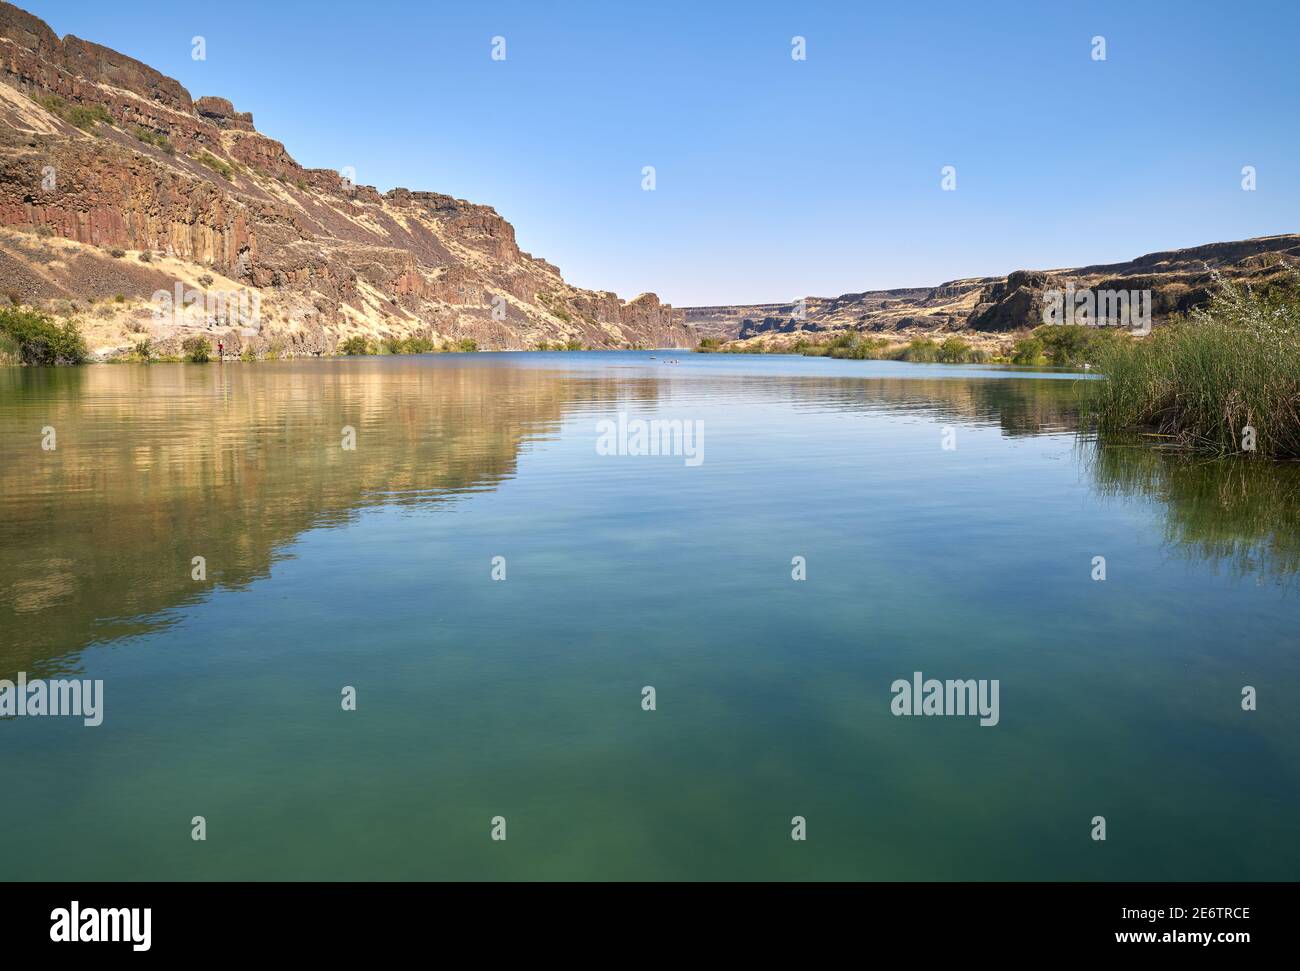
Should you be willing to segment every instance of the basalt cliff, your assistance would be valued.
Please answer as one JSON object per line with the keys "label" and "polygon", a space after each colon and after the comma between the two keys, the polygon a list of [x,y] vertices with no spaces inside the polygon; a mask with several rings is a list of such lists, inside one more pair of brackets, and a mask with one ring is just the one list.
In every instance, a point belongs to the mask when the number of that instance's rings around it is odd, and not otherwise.
{"label": "basalt cliff", "polygon": [[[0,297],[78,317],[93,352],[109,357],[147,340],[164,352],[199,330],[224,341],[228,351],[328,354],[350,335],[371,339],[422,337],[445,347],[472,340],[482,349],[530,348],[542,343],[597,347],[682,347],[696,343],[683,315],[648,293],[625,302],[612,292],[584,290],[567,284],[556,266],[519,249],[512,225],[490,207],[431,192],[354,185],[344,172],[302,167],[279,142],[255,130],[252,115],[215,96],[194,99],[180,83],[123,54],[70,35],[61,39],[40,19],[0,1]],[[177,293],[184,312],[159,313],[158,292]]]}
{"label": "basalt cliff", "polygon": [[780,349],[800,340],[815,342],[850,330],[900,340],[950,331],[977,345],[997,345],[1016,333],[1031,330],[1043,323],[1044,294],[1052,290],[1151,291],[1151,312],[1155,325],[1207,302],[1219,279],[1261,287],[1295,284],[1300,263],[1300,235],[1286,234],[1150,254],[1122,263],[1053,270],[1017,270],[1007,276],[957,279],[936,286],[850,293],[832,298],[811,297],[778,304],[686,308],[686,320],[703,337],[737,342],[755,349]]}

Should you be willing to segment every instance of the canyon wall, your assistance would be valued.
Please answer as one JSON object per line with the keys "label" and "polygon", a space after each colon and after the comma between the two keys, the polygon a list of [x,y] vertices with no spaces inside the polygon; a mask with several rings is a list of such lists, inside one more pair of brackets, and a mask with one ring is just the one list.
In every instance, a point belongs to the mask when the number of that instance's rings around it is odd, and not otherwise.
{"label": "canyon wall", "polygon": [[[98,351],[111,353],[147,336],[165,346],[195,329],[220,332],[230,349],[277,350],[287,354],[327,353],[352,334],[376,340],[417,336],[443,342],[474,340],[481,349],[529,348],[544,342],[596,347],[683,347],[696,343],[681,313],[647,293],[626,302],[613,293],[570,287],[557,267],[518,248],[513,227],[493,209],[445,195],[399,188],[383,193],[332,170],[305,168],[277,141],[255,130],[253,115],[214,95],[194,99],[181,84],[133,58],[70,35],[60,39],[42,20],[0,1],[0,282],[10,298],[81,313],[96,303],[88,322]],[[257,289],[262,310],[254,325],[193,315],[173,324],[159,324],[151,296],[177,282],[197,292],[220,288]]]}

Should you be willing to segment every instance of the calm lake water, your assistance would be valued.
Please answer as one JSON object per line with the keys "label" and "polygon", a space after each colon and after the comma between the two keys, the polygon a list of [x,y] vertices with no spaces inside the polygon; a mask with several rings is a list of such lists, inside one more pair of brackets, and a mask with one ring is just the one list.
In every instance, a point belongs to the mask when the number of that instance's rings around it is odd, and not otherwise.
{"label": "calm lake water", "polygon": [[[1300,654],[1297,650],[1300,478],[1298,467],[1189,460],[1134,446],[1099,448],[1075,430],[1078,376],[880,362],[682,354],[674,365],[651,353],[507,354],[0,371],[0,678],[73,676],[104,680],[104,724],[30,716],[0,720],[0,879],[1300,879]],[[918,671],[935,678],[999,679],[1000,721],[891,715],[891,684]],[[598,454],[599,422],[619,417],[702,422],[702,458]],[[490,840],[492,817],[506,817],[508,840]],[[192,817],[207,818],[207,842],[191,840]],[[792,816],[807,818],[807,841],[791,840]],[[1258,689],[1258,711],[1241,710],[1245,685]],[[357,711],[342,711],[342,687],[356,687]],[[1096,815],[1106,817],[1106,842],[1089,838]],[[206,558],[207,581],[192,580],[192,557]],[[642,687],[655,687],[656,711],[642,710]],[[1106,557],[1106,581],[1092,580],[1094,556]],[[806,581],[792,580],[793,557],[806,558]],[[505,557],[506,580],[492,580],[493,557]]]}

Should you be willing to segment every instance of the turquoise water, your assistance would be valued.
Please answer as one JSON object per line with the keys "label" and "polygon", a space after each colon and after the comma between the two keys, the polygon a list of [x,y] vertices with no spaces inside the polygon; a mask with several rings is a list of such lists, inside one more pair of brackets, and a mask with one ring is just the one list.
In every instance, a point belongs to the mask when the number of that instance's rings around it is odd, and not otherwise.
{"label": "turquoise water", "polygon": [[[72,676],[104,680],[104,725],[30,716],[0,720],[0,879],[208,879],[1295,879],[1300,876],[1297,616],[1297,468],[1183,460],[1141,447],[1100,448],[1077,432],[1078,376],[881,362],[679,354],[642,353],[451,355],[208,366],[165,365],[0,371],[0,678]],[[913,675],[1000,681],[1000,723],[982,728],[975,717],[893,717],[891,683]],[[598,422],[619,416],[701,422],[704,458],[598,454]],[[1244,685],[1258,689],[1258,711],[1241,710]],[[791,840],[791,817],[806,817],[807,840]],[[342,687],[356,687],[357,711],[341,710]],[[191,818],[206,818],[207,841],[191,840]],[[1095,815],[1107,818],[1106,842],[1090,839]],[[207,580],[192,580],[192,556],[206,557]],[[507,840],[490,839],[494,816],[507,819]],[[655,687],[657,710],[642,710],[642,687]],[[806,558],[806,581],[791,579],[794,556]],[[1106,557],[1106,581],[1092,580],[1094,556]],[[341,448],[343,426],[356,429],[356,451]],[[57,430],[57,449],[40,448],[45,426]]]}

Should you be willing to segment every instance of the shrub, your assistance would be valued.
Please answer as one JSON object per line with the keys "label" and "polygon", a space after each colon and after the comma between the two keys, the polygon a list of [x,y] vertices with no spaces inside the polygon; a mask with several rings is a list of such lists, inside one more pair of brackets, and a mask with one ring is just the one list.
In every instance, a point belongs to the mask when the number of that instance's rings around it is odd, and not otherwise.
{"label": "shrub", "polygon": [[237,170],[234,164],[218,158],[205,149],[193,156],[196,161],[220,175],[228,181],[233,180]]}
{"label": "shrub", "polygon": [[185,339],[181,345],[186,362],[202,364],[210,362],[212,351],[212,346],[205,336],[198,336]]}
{"label": "shrub", "polygon": [[408,337],[403,344],[403,353],[410,354],[416,354],[429,353],[433,352],[435,348],[433,342],[429,339],[425,337]]}
{"label": "shrub", "polygon": [[339,345],[339,353],[350,356],[354,356],[367,355],[372,353],[371,345],[365,337],[356,335],[348,338]]}
{"label": "shrub", "polygon": [[125,251],[119,248],[115,248],[110,251],[110,256],[115,259],[119,259],[125,257]]}
{"label": "shrub", "polygon": [[198,279],[199,284],[204,288],[208,288],[212,286],[214,279],[211,275],[203,274]]}
{"label": "shrub", "polygon": [[1036,337],[1028,337],[1017,340],[1012,350],[1011,359],[1013,364],[1032,366],[1045,362],[1043,341]]}
{"label": "shrub", "polygon": [[175,154],[175,148],[166,136],[158,132],[153,131],[142,126],[136,125],[132,132],[139,141],[159,148],[168,154]]}
{"label": "shrub", "polygon": [[1121,329],[1110,327],[1094,327],[1079,325],[1043,325],[1033,331],[1033,337],[1041,341],[1043,352],[1051,365],[1061,367],[1080,367],[1085,364],[1095,364],[1104,352],[1104,347],[1113,342],[1131,340],[1130,336]]}
{"label": "shrub", "polygon": [[21,362],[20,353],[20,349],[16,341],[3,331],[0,331],[0,364],[17,364]]}
{"label": "shrub", "polygon": [[87,355],[86,345],[75,321],[70,319],[60,323],[48,315],[34,310],[23,310],[15,308],[0,309],[0,333],[6,334],[9,346],[15,348],[18,359],[22,364],[38,366],[72,365],[84,363]]}
{"label": "shrub", "polygon": [[932,363],[938,361],[940,348],[936,342],[927,338],[916,338],[898,353],[897,359],[917,363]]}
{"label": "shrub", "polygon": [[403,353],[404,349],[404,344],[401,338],[390,336],[384,338],[381,343],[382,352],[391,355],[398,355]]}
{"label": "shrub", "polygon": [[944,363],[967,363],[973,358],[974,350],[969,343],[954,335],[948,337],[939,345],[936,355],[938,361]]}
{"label": "shrub", "polygon": [[148,251],[144,251],[139,254],[139,261],[146,263],[152,263],[152,254]]}
{"label": "shrub", "polygon": [[455,348],[457,352],[468,353],[477,352],[478,348],[476,340],[471,338],[460,338],[455,343]]}
{"label": "shrub", "polygon": [[94,132],[99,122],[113,125],[113,119],[104,106],[96,104],[92,105],[71,104],[58,95],[50,95],[39,99],[38,103],[48,111],[68,123],[84,131]]}

